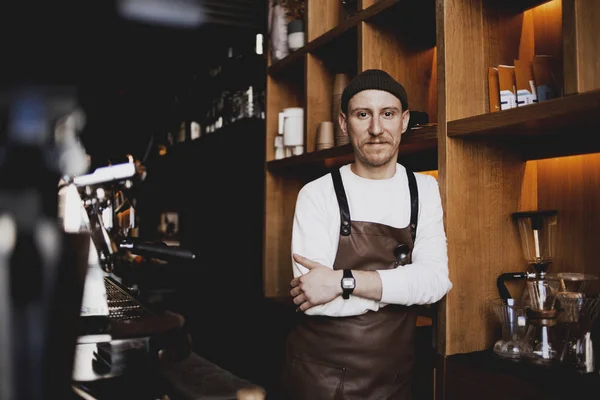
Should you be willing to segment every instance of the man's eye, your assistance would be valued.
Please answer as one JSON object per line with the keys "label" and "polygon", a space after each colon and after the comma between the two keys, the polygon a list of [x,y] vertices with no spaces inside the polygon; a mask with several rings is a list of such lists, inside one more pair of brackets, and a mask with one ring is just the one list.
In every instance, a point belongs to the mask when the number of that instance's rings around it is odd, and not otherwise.
{"label": "man's eye", "polygon": [[365,112],[359,112],[358,115],[359,118],[363,118],[367,117],[368,114]]}
{"label": "man's eye", "polygon": [[390,118],[391,116],[392,118],[394,114],[392,113],[394,112],[389,111],[385,111],[387,112],[384,112],[384,116]]}

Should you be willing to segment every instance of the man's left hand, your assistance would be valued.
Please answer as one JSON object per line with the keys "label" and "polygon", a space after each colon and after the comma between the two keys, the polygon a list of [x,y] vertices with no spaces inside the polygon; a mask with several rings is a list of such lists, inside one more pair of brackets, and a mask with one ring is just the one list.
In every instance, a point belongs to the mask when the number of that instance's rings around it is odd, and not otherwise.
{"label": "man's left hand", "polygon": [[297,254],[292,255],[296,262],[309,270],[306,274],[293,279],[290,284],[292,288],[289,293],[292,295],[294,304],[298,305],[297,311],[305,311],[311,307],[329,302],[339,296],[342,292],[341,285],[342,271],[335,271],[317,262],[315,262]]}

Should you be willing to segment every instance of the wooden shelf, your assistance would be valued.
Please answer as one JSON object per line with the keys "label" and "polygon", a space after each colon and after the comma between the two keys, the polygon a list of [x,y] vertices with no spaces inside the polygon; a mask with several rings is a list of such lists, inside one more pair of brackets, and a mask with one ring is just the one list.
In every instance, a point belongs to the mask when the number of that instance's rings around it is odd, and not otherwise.
{"label": "wooden shelf", "polygon": [[[312,152],[279,160],[274,160],[267,162],[267,169],[272,172],[279,171],[289,171],[302,168],[321,169],[328,169],[348,163],[354,160],[352,149],[350,144],[339,146],[328,149]],[[437,126],[433,125],[417,129],[405,134],[400,145],[399,158],[437,149]]]}
{"label": "wooden shelf", "polygon": [[600,152],[600,143],[592,132],[598,132],[600,128],[600,89],[588,92],[551,100],[523,107],[448,122],[448,136],[452,138],[460,138],[472,140],[481,140],[486,139],[493,143],[505,143],[516,149],[524,160],[533,160],[566,156],[588,154]]}
{"label": "wooden shelf", "polygon": [[317,51],[334,40],[342,36],[358,26],[361,22],[369,20],[381,14],[405,0],[380,0],[368,8],[358,12],[350,18],[313,40],[307,43],[306,45],[290,54],[286,57],[273,63],[267,70],[268,75],[277,75],[282,73],[303,60],[307,53],[312,53]]}
{"label": "wooden shelf", "polygon": [[470,137],[519,135],[536,136],[541,135],[546,136],[567,133],[571,135],[589,135],[588,127],[597,127],[600,123],[600,89],[575,95],[550,100],[518,108],[466,118],[448,122],[447,133],[448,137]]}
{"label": "wooden shelf", "polygon": [[522,12],[546,3],[548,3],[552,0],[524,0],[516,1],[496,0],[487,0],[487,6],[490,8],[495,8],[510,11],[516,13]]}

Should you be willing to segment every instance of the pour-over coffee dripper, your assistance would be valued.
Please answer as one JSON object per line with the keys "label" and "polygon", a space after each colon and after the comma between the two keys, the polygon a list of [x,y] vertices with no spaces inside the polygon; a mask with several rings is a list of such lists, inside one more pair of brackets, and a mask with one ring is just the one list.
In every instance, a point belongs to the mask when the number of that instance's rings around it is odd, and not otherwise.
{"label": "pour-over coffee dripper", "polygon": [[[555,298],[559,288],[554,281],[545,280],[548,268],[552,261],[556,244],[557,210],[536,210],[512,213],[512,216],[517,225],[524,257],[528,264],[532,267],[533,271],[505,273],[498,277],[497,284],[500,295],[508,307],[518,304],[525,309],[527,327],[523,342],[521,357],[536,361],[540,360],[544,363],[554,359],[557,352],[553,337],[553,328],[556,324]],[[513,299],[506,287],[506,281],[523,280],[526,284],[526,289],[519,302]]]}
{"label": "pour-over coffee dripper", "polygon": [[[511,272],[501,274],[497,279],[497,285],[500,296],[509,304],[516,304],[506,286],[506,281],[543,280],[547,273],[549,266],[552,262],[555,252],[557,229],[557,210],[535,210],[528,211],[516,212],[512,214],[513,220],[516,222],[519,233],[523,255],[527,263],[532,267],[533,271]],[[529,289],[526,289],[520,304],[528,304]]]}
{"label": "pour-over coffee dripper", "polygon": [[533,211],[516,212],[512,214],[514,220],[516,221],[519,232],[523,254],[525,259],[533,268],[536,274],[536,278],[543,279],[547,272],[549,265],[552,263],[555,252],[557,231],[557,210],[537,210]]}

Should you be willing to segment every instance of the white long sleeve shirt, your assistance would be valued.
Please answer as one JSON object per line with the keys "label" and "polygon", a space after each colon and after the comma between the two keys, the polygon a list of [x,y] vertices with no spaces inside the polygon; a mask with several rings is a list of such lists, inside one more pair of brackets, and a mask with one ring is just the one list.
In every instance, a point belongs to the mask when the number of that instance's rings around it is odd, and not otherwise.
{"label": "white long sleeve shirt", "polygon": [[[346,300],[339,296],[328,303],[312,307],[305,312],[309,315],[349,316],[362,314],[370,310],[376,311],[387,304],[413,305],[431,304],[441,299],[452,287],[448,274],[447,244],[443,221],[443,213],[437,180],[432,176],[416,173],[416,178],[419,194],[419,211],[416,237],[411,264],[388,270],[378,270],[382,284],[382,297],[380,302],[352,295]],[[340,213],[331,175],[327,174],[306,184],[298,193],[293,224],[292,241],[292,252],[332,268],[338,247],[340,227]],[[396,173],[391,179],[377,180],[365,179],[353,173],[349,164],[339,168],[350,208],[350,216],[353,221],[375,222],[398,228],[406,227],[410,221],[410,194],[405,168],[397,163]],[[297,277],[308,272],[306,268],[296,263],[292,259],[294,276]]]}

